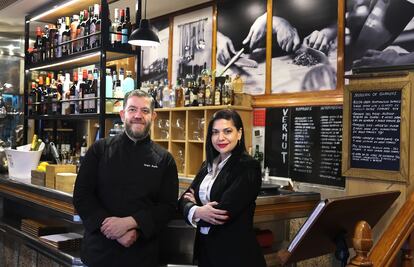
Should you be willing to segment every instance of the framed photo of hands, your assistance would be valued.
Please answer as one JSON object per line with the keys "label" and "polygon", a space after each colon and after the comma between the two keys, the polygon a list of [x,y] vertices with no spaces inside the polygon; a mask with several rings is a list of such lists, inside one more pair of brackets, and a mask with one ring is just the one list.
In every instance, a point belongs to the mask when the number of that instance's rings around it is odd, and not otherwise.
{"label": "framed photo of hands", "polygon": [[342,92],[344,84],[343,59],[343,45],[342,41],[344,29],[344,10],[345,0],[315,0],[311,1],[299,0],[241,0],[236,2],[229,0],[217,1],[217,36],[216,69],[227,68],[226,64],[231,64],[226,73],[232,75],[238,74],[244,79],[244,92],[255,95],[255,106],[259,107],[307,105],[319,105],[342,104]]}
{"label": "framed photo of hands", "polygon": [[217,1],[217,38],[216,61],[216,68],[219,75],[227,68],[225,74],[231,76],[240,75],[244,82],[244,92],[255,95],[264,94],[265,90],[266,68],[266,38],[267,16],[267,0],[238,0],[237,2],[229,0]]}
{"label": "framed photo of hands", "polygon": [[307,92],[311,91],[330,90],[335,90],[337,87],[337,48],[338,16],[338,2],[330,0],[296,1],[283,0],[273,0],[272,7],[272,38],[271,47],[272,55],[271,90],[272,94],[277,93]]}
{"label": "framed photo of hands", "polygon": [[366,0],[348,0],[346,7],[346,24],[345,47],[345,71],[357,73],[387,70],[401,70],[414,68],[414,0],[393,0],[389,1],[383,0],[372,1]]}

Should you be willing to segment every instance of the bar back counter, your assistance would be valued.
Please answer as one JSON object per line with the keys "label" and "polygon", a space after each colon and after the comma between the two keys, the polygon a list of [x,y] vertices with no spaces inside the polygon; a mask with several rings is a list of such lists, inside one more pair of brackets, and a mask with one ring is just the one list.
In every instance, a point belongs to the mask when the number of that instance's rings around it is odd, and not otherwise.
{"label": "bar back counter", "polygon": [[[83,266],[78,247],[60,247],[46,242],[38,236],[41,232],[39,227],[35,233],[28,230],[26,224],[22,223],[22,219],[56,223],[68,232],[83,234],[83,228],[82,223],[72,204],[72,195],[53,189],[20,182],[3,175],[0,179],[1,220],[0,225],[0,266]],[[257,205],[254,218],[255,226],[259,232],[273,233],[274,239],[272,245],[262,249],[269,267],[274,265],[274,255],[279,249],[287,246],[288,237],[284,236],[289,219],[308,216],[320,199],[319,193],[306,193],[269,189],[264,188],[256,201]],[[195,234],[195,229],[185,224],[181,216],[177,213],[175,218],[170,221],[167,228],[161,234],[162,243],[161,256],[162,266],[192,266],[193,242]],[[180,191],[184,190],[189,183],[189,179],[180,178]]]}

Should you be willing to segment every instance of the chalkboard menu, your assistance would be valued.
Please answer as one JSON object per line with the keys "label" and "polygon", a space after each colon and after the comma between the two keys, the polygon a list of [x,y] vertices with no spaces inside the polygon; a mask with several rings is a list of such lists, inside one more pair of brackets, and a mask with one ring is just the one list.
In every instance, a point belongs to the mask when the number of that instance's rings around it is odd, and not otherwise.
{"label": "chalkboard menu", "polygon": [[380,170],[399,171],[400,167],[400,134],[401,112],[401,90],[380,90],[382,91],[358,92],[352,92],[351,110],[350,168],[356,168],[375,169]]}
{"label": "chalkboard menu", "polygon": [[265,153],[265,166],[270,167],[270,174],[274,176],[289,177],[296,181],[342,187],[345,187],[345,181],[341,174],[342,127],[342,106],[324,106],[320,107],[268,108],[266,116]]}

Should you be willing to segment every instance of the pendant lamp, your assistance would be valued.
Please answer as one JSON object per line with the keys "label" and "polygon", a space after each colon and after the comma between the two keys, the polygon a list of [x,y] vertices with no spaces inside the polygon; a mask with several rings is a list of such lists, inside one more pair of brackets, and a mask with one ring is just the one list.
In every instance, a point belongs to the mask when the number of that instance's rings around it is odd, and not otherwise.
{"label": "pendant lamp", "polygon": [[[139,27],[132,32],[129,38],[129,39],[128,43],[135,46],[158,46],[160,43],[159,39],[156,33],[150,28],[150,24],[148,19],[146,19],[146,14],[147,0],[145,0],[144,19],[141,19]],[[136,0],[139,1],[141,0]]]}

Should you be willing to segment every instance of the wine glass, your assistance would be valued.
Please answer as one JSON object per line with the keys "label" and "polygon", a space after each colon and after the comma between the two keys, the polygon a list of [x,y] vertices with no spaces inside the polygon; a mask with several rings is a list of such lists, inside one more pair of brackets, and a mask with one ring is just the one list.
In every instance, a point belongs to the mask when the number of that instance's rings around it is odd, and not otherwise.
{"label": "wine glass", "polygon": [[160,139],[168,139],[169,137],[169,133],[168,128],[169,130],[169,121],[168,119],[164,119],[160,118],[157,122],[157,128],[159,129]]}
{"label": "wine glass", "polygon": [[185,138],[185,133],[184,120],[181,118],[176,118],[175,123],[172,125],[175,130],[175,134],[177,139],[180,140],[184,140]]}

